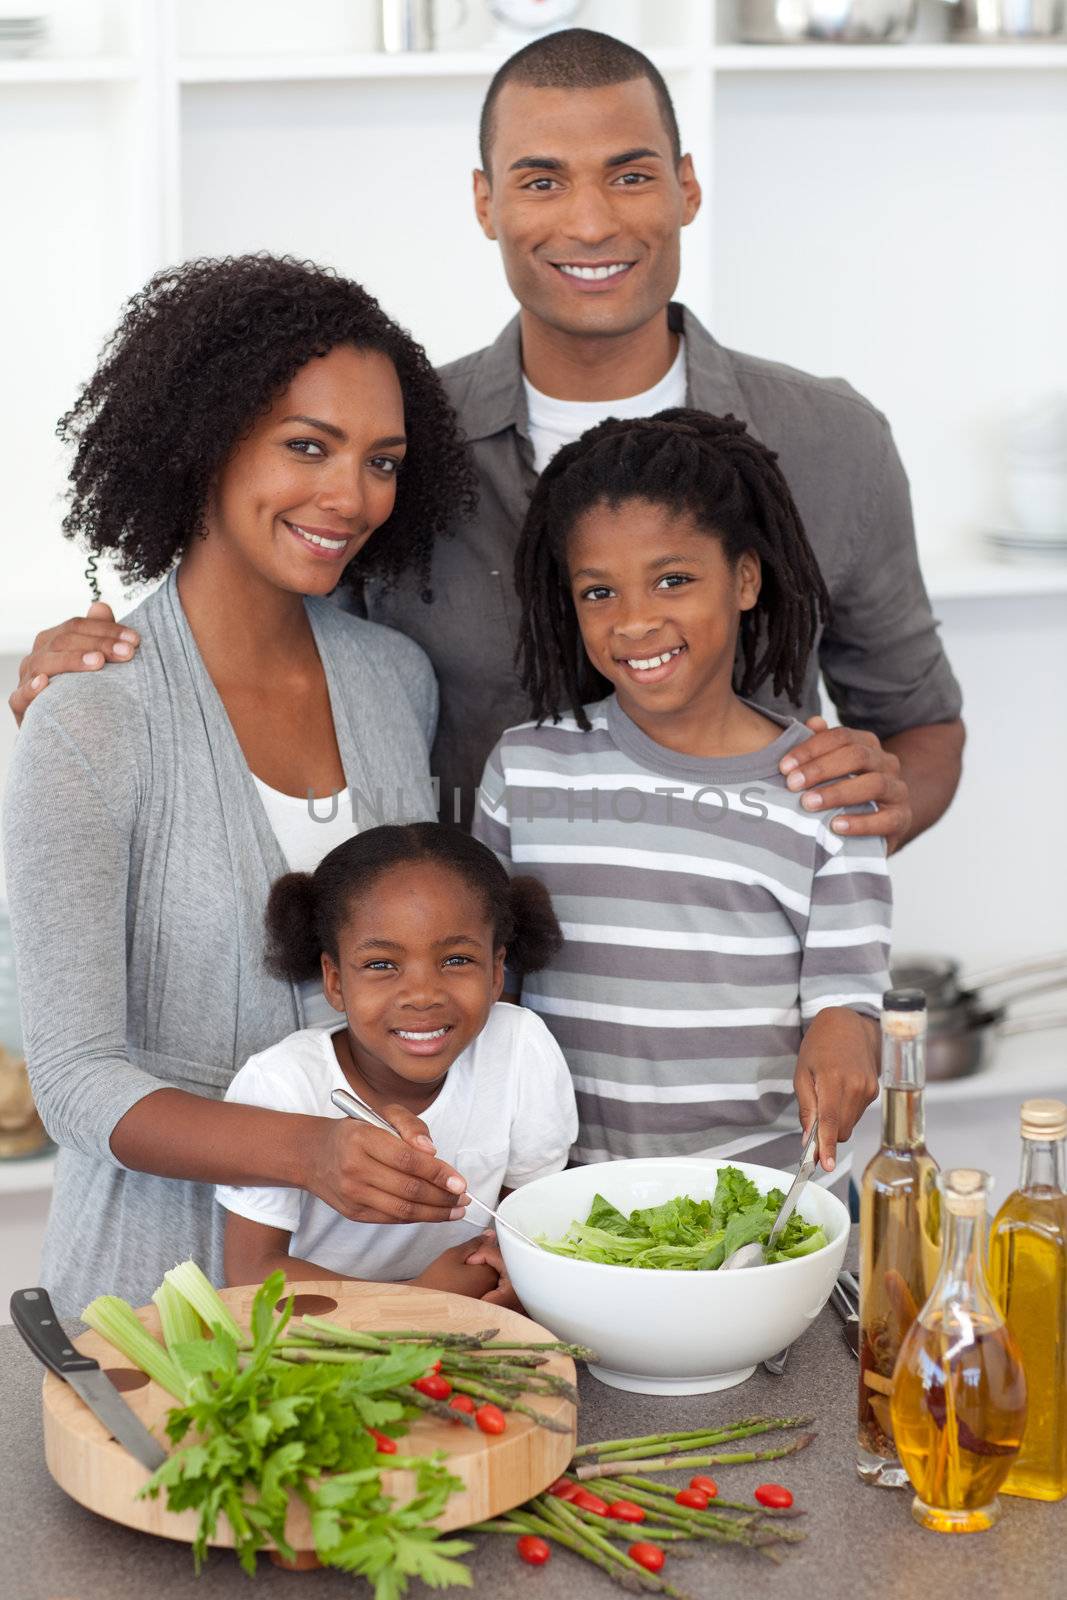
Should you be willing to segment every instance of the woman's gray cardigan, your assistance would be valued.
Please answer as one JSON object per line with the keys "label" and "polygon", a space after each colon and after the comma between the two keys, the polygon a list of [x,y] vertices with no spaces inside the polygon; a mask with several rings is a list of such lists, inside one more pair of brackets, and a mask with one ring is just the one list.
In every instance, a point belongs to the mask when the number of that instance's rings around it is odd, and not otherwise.
{"label": "woman's gray cardigan", "polygon": [[[136,1305],[146,1304],[167,1268],[191,1256],[220,1284],[223,1217],[209,1186],[127,1170],[113,1155],[108,1141],[117,1123],[138,1100],[164,1084],[218,1099],[245,1060],[304,1024],[298,990],[264,970],[263,914],[271,881],[288,870],[236,738],[187,624],[173,573],[126,619],[142,636],[134,661],[93,674],[60,677],[30,706],[16,744],[5,801],[4,852],[28,1065],[37,1106],[60,1151],[41,1274],[61,1315],[77,1315],[96,1293],[118,1293]],[[326,675],[338,746],[360,826],[435,816],[428,757],[438,697],[431,667],[419,647],[395,631],[347,615],[327,600],[310,599],[305,605]]]}

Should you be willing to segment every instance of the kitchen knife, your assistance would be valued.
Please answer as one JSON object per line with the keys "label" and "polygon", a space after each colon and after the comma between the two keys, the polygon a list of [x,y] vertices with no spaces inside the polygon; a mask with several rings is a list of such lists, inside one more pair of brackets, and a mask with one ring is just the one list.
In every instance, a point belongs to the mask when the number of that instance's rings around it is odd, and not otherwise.
{"label": "kitchen knife", "polygon": [[32,1352],[48,1369],[71,1385],[112,1436],[132,1455],[148,1469],[154,1472],[167,1458],[167,1454],[125,1401],[95,1359],[84,1355],[73,1346],[56,1317],[47,1291],[40,1287],[17,1290],[10,1300],[10,1313],[13,1322]]}

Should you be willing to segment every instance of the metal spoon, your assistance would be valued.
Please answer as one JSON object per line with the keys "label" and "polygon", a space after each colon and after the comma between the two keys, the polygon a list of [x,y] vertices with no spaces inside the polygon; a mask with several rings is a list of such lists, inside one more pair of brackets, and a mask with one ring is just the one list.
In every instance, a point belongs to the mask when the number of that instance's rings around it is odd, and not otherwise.
{"label": "metal spoon", "polygon": [[[331,1101],[334,1106],[355,1120],[361,1120],[398,1138],[403,1138],[394,1126],[352,1092],[336,1088],[331,1094]],[[466,1200],[480,1207],[497,1223],[537,1250],[541,1248],[535,1241],[474,1195],[468,1194]]]}
{"label": "metal spoon", "polygon": [[818,1117],[813,1122],[803,1149],[797,1173],[776,1218],[765,1246],[757,1242],[737,1247],[722,1263],[719,1270],[734,1270],[763,1264],[767,1253],[772,1250],[791,1216],[805,1186],[815,1169],[817,1162]]}

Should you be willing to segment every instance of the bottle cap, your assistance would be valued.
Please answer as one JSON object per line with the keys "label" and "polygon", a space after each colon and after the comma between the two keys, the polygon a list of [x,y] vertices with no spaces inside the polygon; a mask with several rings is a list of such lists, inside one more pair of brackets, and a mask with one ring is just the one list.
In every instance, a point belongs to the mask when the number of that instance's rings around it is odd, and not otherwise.
{"label": "bottle cap", "polygon": [[958,1216],[971,1217],[984,1215],[987,1209],[987,1196],[992,1184],[988,1174],[978,1169],[956,1168],[942,1174],[939,1183],[947,1210]]}
{"label": "bottle cap", "polygon": [[1041,1141],[1051,1141],[1067,1137],[1067,1104],[1059,1100],[1048,1098],[1034,1098],[1024,1102],[1021,1109],[1021,1132],[1023,1138]]}
{"label": "bottle cap", "polygon": [[883,996],[883,1009],[887,1011],[904,1011],[909,1012],[926,1011],[926,996],[924,990],[917,988],[893,988],[886,991]]}

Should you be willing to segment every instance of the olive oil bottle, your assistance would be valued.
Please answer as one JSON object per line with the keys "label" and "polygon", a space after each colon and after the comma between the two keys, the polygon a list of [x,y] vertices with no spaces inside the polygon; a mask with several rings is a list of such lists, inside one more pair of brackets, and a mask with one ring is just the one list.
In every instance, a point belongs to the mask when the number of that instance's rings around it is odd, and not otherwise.
{"label": "olive oil bottle", "polygon": [[976,1169],[953,1169],[939,1179],[944,1220],[944,1243],[940,1270],[930,1296],[903,1341],[894,1375],[891,1411],[896,1448],[915,1491],[912,1514],[923,1527],[942,1533],[970,1533],[991,1527],[999,1515],[998,1493],[1019,1451],[1027,1416],[1027,1387],[1019,1352],[988,1284],[984,1270],[989,1177]]}
{"label": "olive oil bottle", "polygon": [[1048,1501],[1067,1497],[1067,1104],[1057,1100],[1035,1099],[1023,1103],[1021,1117],[1023,1149],[1020,1185],[1002,1204],[991,1229],[989,1256],[991,1286],[1021,1352],[1029,1396],[1029,1414],[1021,1448],[1002,1486],[1004,1493]]}
{"label": "olive oil bottle", "polygon": [[924,994],[918,989],[889,990],[883,998],[881,1083],[881,1146],[863,1173],[860,1201],[859,1401],[857,1471],[864,1482],[885,1487],[904,1487],[908,1479],[895,1447],[890,1405],[896,1361],[903,1340],[931,1290],[940,1257],[938,1166],[926,1150],[924,1114],[926,1012]]}

